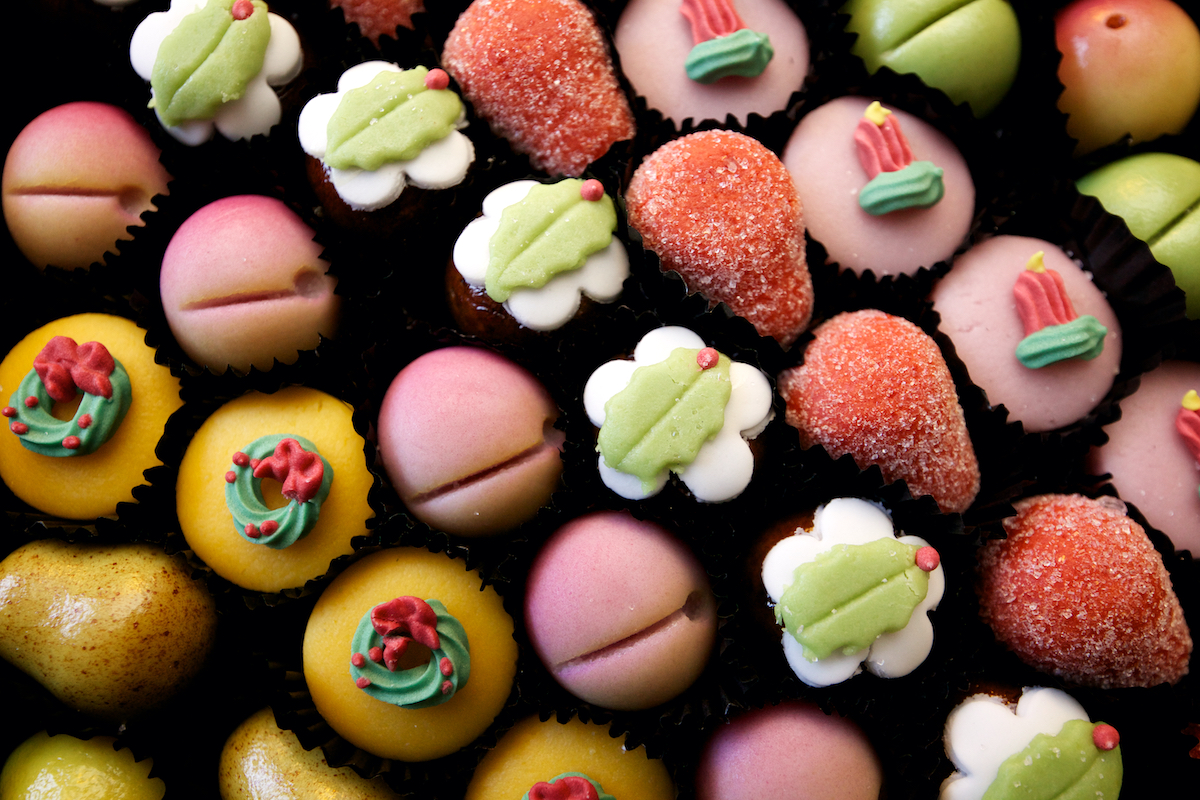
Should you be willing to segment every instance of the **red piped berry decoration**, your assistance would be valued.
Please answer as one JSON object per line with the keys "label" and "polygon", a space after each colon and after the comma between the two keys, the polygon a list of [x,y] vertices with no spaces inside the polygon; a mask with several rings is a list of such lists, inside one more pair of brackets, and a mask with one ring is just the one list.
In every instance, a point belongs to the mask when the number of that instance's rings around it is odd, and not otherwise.
{"label": "red piped berry decoration", "polygon": [[364,689],[371,685],[370,679],[366,677],[358,677],[355,682],[356,686],[360,689]]}
{"label": "red piped berry decoration", "polygon": [[257,468],[258,464],[260,463],[260,459],[249,459],[248,465],[252,470]]}
{"label": "red piped berry decoration", "polygon": [[24,403],[27,408],[36,408],[39,402],[37,396],[31,395],[25,398]]}
{"label": "red piped berry decoration", "polygon": [[366,658],[360,653],[354,653],[351,658],[351,662],[354,667],[361,669],[366,665]]}
{"label": "red piped berry decoration", "polygon": [[82,429],[87,429],[92,424],[93,420],[92,415],[85,413],[79,417],[77,422],[78,426]]}
{"label": "red piped berry decoration", "polygon": [[246,468],[250,463],[250,459],[244,452],[238,451],[232,456],[232,461],[235,466]]}
{"label": "red piped berry decoration", "polygon": [[707,347],[700,350],[697,356],[697,364],[704,371],[716,366],[719,361],[720,356],[717,350],[711,347]]}
{"label": "red piped berry decoration", "polygon": [[581,187],[581,196],[585,201],[596,202],[600,200],[604,195],[604,188],[601,182],[596,179],[589,179],[584,181]]}
{"label": "red piped berry decoration", "polygon": [[237,474],[232,470],[225,473],[225,481],[231,484],[235,482],[237,478]]}
{"label": "red piped berry decoration", "polygon": [[29,430],[27,425],[21,422],[13,420],[10,424],[10,429],[14,434],[21,435],[26,434]]}
{"label": "red piped berry decoration", "polygon": [[268,536],[274,533],[278,530],[278,523],[273,520],[266,520],[260,527],[261,534]]}
{"label": "red piped berry decoration", "polygon": [[260,531],[251,523],[246,525],[244,530],[246,535],[251,538],[255,539],[260,537],[261,535]]}
{"label": "red piped berry decoration", "polygon": [[425,85],[428,90],[445,90],[449,85],[449,74],[440,68],[434,68],[428,72],[425,78]]}
{"label": "red piped berry decoration", "polygon": [[231,14],[235,20],[244,20],[251,16],[254,12],[254,8],[251,0],[236,0],[231,9]]}
{"label": "red piped berry decoration", "polygon": [[443,657],[439,663],[439,669],[444,676],[448,677],[453,674],[454,668],[452,663],[448,657]]}
{"label": "red piped berry decoration", "polygon": [[62,441],[63,448],[70,450],[74,450],[79,448],[81,444],[81,439],[77,436],[72,435],[65,437]]}
{"label": "red piped berry decoration", "polygon": [[940,562],[940,556],[937,550],[931,546],[924,546],[919,549],[915,556],[916,564],[923,572],[931,572],[939,566]]}
{"label": "red piped berry decoration", "polygon": [[453,685],[451,681],[447,680],[442,683],[441,690],[442,694],[450,694],[453,689]]}
{"label": "red piped berry decoration", "polygon": [[1096,747],[1102,751],[1111,751],[1119,745],[1120,738],[1117,730],[1113,727],[1104,723],[1100,723],[1095,726],[1093,730],[1093,741]]}
{"label": "red piped berry decoration", "polygon": [[10,406],[6,406],[2,409],[0,409],[0,413],[5,417],[10,418],[15,417],[17,413],[16,409]]}
{"label": "red piped berry decoration", "polygon": [[383,649],[379,647],[371,647],[368,652],[368,656],[374,663],[380,663],[383,661],[384,655]]}

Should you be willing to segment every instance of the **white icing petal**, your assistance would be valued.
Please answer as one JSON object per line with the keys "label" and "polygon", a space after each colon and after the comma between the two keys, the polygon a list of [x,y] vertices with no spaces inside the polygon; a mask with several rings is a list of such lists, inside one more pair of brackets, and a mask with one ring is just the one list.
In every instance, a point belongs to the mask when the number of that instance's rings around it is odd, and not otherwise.
{"label": "white icing petal", "polygon": [[1037,734],[1057,735],[1065,723],[1074,719],[1090,720],[1083,707],[1072,697],[1057,689],[1036,687],[1025,689],[1015,710],[998,698],[981,694],[969,698],[952,711],[946,722],[945,735],[946,750],[957,770],[942,785],[939,800],[980,800],[994,781],[1003,762],[1026,747]]}
{"label": "white icing petal", "polygon": [[[276,14],[269,13],[270,37],[264,56],[264,67],[247,85],[243,98],[221,105],[212,120],[190,120],[174,127],[164,125],[165,130],[180,142],[190,146],[198,145],[211,138],[214,128],[228,139],[248,139],[255,135],[268,133],[281,119],[281,108],[278,98],[269,85],[284,85],[299,74],[303,62],[299,36],[289,22]],[[136,73],[146,81],[151,81],[154,64],[163,41],[177,27],[184,17],[205,5],[207,0],[173,0],[169,11],[151,13],[136,28],[130,44],[130,61]]]}
{"label": "white icing petal", "polygon": [[[452,131],[449,135],[429,145],[414,159],[389,163],[372,172],[355,168],[337,169],[326,166],[326,174],[340,198],[356,211],[373,211],[386,207],[397,200],[408,183],[426,189],[442,189],[457,185],[463,180],[474,159],[474,143],[457,131]],[[298,122],[298,137],[302,148],[308,155],[323,161],[328,147],[328,125],[346,92],[366,86],[382,72],[402,72],[398,65],[382,61],[371,61],[358,64],[346,70],[339,79],[336,92],[317,95],[308,102],[302,110]],[[463,126],[464,118],[460,117],[459,126]]]}
{"label": "white icing petal", "polygon": [[[606,248],[590,255],[580,268],[557,274],[541,288],[526,288],[514,290],[503,306],[522,326],[539,331],[555,330],[573,318],[579,307],[583,293],[597,302],[611,302],[617,298],[629,273],[628,257],[623,244],[615,236]],[[468,284],[482,288],[485,284],[490,251],[490,239],[498,230],[504,209],[522,201],[538,182],[526,180],[506,184],[490,192],[482,204],[483,215],[470,222],[455,243],[453,258],[455,266]]]}
{"label": "white icing petal", "polygon": [[[772,397],[769,379],[754,367],[734,362],[731,371],[731,394],[724,410],[725,424],[721,431],[701,447],[695,460],[679,473],[681,479],[697,499],[706,502],[723,502],[739,495],[749,483],[753,470],[753,457],[746,439],[753,437],[745,431],[760,432],[770,420]],[[593,425],[601,428],[606,418],[604,407],[608,400],[627,386],[636,368],[662,362],[677,348],[702,349],[706,346],[702,338],[684,327],[666,326],[647,333],[636,346],[633,360],[610,361],[594,371],[584,388],[584,406]],[[609,488],[626,499],[643,499],[660,492],[668,477],[667,470],[656,477],[656,486],[649,493],[643,490],[639,479],[608,467],[600,456],[599,463],[601,477]]]}
{"label": "white icing petal", "polygon": [[[940,565],[930,573],[926,596],[914,610],[906,628],[878,636],[870,647],[850,656],[838,654],[813,662],[804,657],[802,645],[789,633],[784,631],[783,640],[785,657],[796,675],[808,685],[821,687],[844,681],[861,671],[864,662],[867,669],[882,678],[899,677],[910,673],[924,661],[932,647],[933,629],[927,613],[937,606],[944,594],[945,583],[944,572]],[[813,531],[800,531],[776,544],[763,560],[762,579],[772,604],[778,604],[793,581],[796,568],[838,545],[859,545],[894,536],[891,519],[882,507],[864,500],[852,498],[838,498],[819,508],[814,515]],[[899,541],[919,547],[927,546],[928,542],[917,536],[901,536]]]}

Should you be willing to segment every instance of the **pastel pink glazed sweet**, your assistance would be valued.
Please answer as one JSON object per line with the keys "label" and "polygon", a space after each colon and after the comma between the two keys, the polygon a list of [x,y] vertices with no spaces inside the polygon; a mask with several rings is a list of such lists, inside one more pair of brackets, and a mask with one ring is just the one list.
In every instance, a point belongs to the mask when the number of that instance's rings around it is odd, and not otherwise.
{"label": "pastel pink glazed sweet", "polygon": [[883,775],[879,760],[867,738],[853,722],[835,715],[827,715],[816,706],[799,701],[786,701],[778,705],[752,711],[719,728],[705,746],[696,775],[696,796],[698,800],[756,800],[763,797],[787,797],[808,800],[876,800],[880,795]]}
{"label": "pastel pink glazed sweet", "polygon": [[560,411],[538,379],[519,366],[489,350],[466,346],[445,348],[426,353],[405,367],[393,380],[383,400],[377,424],[379,451],[389,478],[410,512],[426,524],[455,535],[478,536],[505,532],[532,518],[556,490],[562,469],[560,450],[565,435],[552,426]]}
{"label": "pastel pink glazed sweet", "polygon": [[1109,437],[1108,443],[1090,453],[1087,467],[1094,474],[1112,473],[1111,481],[1122,498],[1136,506],[1150,524],[1170,537],[1176,548],[1190,550],[1194,557],[1200,557],[1200,458],[1189,450],[1177,426],[1185,393],[1200,390],[1200,364],[1175,361],[1166,363],[1141,377],[1140,389],[1121,402],[1121,419],[1104,428]]}
{"label": "pastel pink glazed sweet", "polygon": [[649,708],[671,699],[688,688],[702,673],[712,651],[716,628],[716,604],[704,569],[690,550],[664,528],[621,512],[600,512],[576,519],[559,529],[545,544],[530,569],[525,605],[526,623],[536,653],[557,681],[576,696],[602,707],[621,710]]}
{"label": "pastel pink glazed sweet", "polygon": [[4,220],[19,249],[36,267],[87,268],[94,262],[105,263],[106,253],[117,253],[120,241],[134,238],[127,228],[144,226],[141,214],[155,210],[154,196],[167,194],[171,177],[159,161],[160,149],[128,113],[112,105],[95,102],[73,102],[50,109],[32,120],[15,139],[5,160],[2,191]]}
{"label": "pastel pink glazed sweet", "polygon": [[[1058,429],[1082,419],[1105,398],[1121,365],[1122,337],[1118,318],[1088,274],[1060,249],[1045,240],[1015,236],[997,236],[974,247],[956,259],[951,270],[935,287],[930,298],[941,317],[939,329],[952,339],[958,357],[966,364],[972,381],[986,392],[991,405],[1005,405],[1012,421],[1020,421],[1028,432],[1043,432]],[[1044,267],[1061,275],[1066,296],[1079,316],[1091,315],[1108,330],[1103,339],[1103,349],[1093,359],[1069,358],[1037,368],[1024,366],[1017,356],[1017,348],[1027,334],[1014,297],[1014,287],[1033,254],[1043,252]]]}
{"label": "pastel pink glazed sweet", "polygon": [[929,124],[903,111],[885,105],[899,121],[915,160],[930,162],[943,171],[944,196],[929,208],[907,208],[876,216],[861,208],[858,197],[870,178],[861,163],[853,134],[872,100],[854,96],[838,98],[804,115],[785,147],[782,159],[797,185],[809,234],[826,248],[829,260],[860,275],[868,269],[878,276],[916,273],[919,268],[932,266],[951,257],[968,234],[974,214],[975,188],[967,164],[952,142]]}
{"label": "pastel pink glazed sweet", "polygon": [[316,349],[322,336],[331,337],[336,332],[341,300],[334,292],[337,279],[327,274],[330,265],[320,257],[323,248],[313,240],[314,232],[281,201],[263,196],[246,195],[223,198],[200,209],[181,225],[164,252],[160,280],[162,301],[170,328],[189,358],[219,374],[229,367],[244,372],[253,366],[266,371],[276,361],[294,363],[300,350]]}
{"label": "pastel pink glazed sweet", "polygon": [[685,69],[685,62],[695,43],[692,26],[681,12],[678,0],[632,0],[621,14],[614,35],[614,43],[620,57],[622,69],[637,93],[645,98],[648,105],[679,125],[690,117],[695,124],[707,119],[724,120],[730,113],[744,126],[751,113],[767,116],[786,107],[792,94],[800,90],[808,70],[809,46],[804,25],[783,0],[727,0],[748,30],[768,34],[774,54],[762,73],[753,77],[731,75],[707,84],[690,79]]}

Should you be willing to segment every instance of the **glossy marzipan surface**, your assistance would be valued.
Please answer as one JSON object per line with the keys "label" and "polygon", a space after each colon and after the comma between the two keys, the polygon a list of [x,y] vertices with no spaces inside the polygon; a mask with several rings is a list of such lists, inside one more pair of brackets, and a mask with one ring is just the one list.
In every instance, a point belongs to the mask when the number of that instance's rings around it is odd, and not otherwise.
{"label": "glossy marzipan surface", "polygon": [[859,34],[851,52],[862,58],[872,74],[884,65],[898,73],[915,73],[928,85],[942,90],[956,103],[968,102],[977,117],[987,116],[1001,102],[1015,79],[1020,59],[1021,45],[1019,25],[1012,7],[1004,0],[850,0],[841,11],[852,16],[846,30]]}
{"label": "glossy marzipan surface", "polygon": [[181,563],[153,545],[83,545],[48,539],[27,544],[0,562],[0,655],[33,677],[67,705],[101,718],[123,720],[163,703],[199,672],[214,641],[217,624],[215,605],[204,583],[194,581]]}

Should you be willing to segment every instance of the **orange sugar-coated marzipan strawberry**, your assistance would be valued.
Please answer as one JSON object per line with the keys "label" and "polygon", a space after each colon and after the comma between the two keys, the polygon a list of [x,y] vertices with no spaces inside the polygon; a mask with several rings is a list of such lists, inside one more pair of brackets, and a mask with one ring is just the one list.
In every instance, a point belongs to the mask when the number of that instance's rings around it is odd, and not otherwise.
{"label": "orange sugar-coated marzipan strawberry", "polygon": [[631,181],[626,197],[629,222],[642,236],[646,247],[659,255],[663,268],[680,273],[691,291],[699,292],[712,303],[725,302],[734,312],[750,321],[761,335],[773,337],[787,346],[808,326],[813,306],[812,280],[806,264],[802,208],[792,178],[776,155],[753,138],[729,131],[706,131],[685,136],[658,149],[642,162]]}
{"label": "orange sugar-coated marzipan strawberry", "polygon": [[849,452],[861,468],[878,464],[886,481],[905,480],[913,496],[932,495],[943,512],[963,512],[971,505],[981,485],[979,468],[950,373],[935,342],[912,322],[874,309],[840,314],[815,329],[815,338],[806,349],[802,366],[783,371],[777,384],[787,405],[786,422],[799,430],[801,446],[822,445],[835,459]]}
{"label": "orange sugar-coated marzipan strawberry", "polygon": [[578,176],[615,143],[634,137],[635,127],[628,101],[619,88],[605,40],[591,13],[579,0],[475,0],[460,16],[444,45],[443,62],[479,115],[517,151],[528,155],[534,168],[553,174]]}
{"label": "orange sugar-coated marzipan strawberry", "polygon": [[355,23],[359,26],[360,32],[377,46],[380,36],[394,36],[398,26],[413,29],[412,14],[425,11],[423,0],[330,0],[332,6],[341,7],[347,23]]}
{"label": "orange sugar-coated marzipan strawberry", "polygon": [[1112,498],[1096,500],[1078,495],[1042,495],[1016,503],[1017,515],[1004,521],[1008,539],[987,542],[980,553],[978,590],[982,615],[1000,640],[1031,666],[1077,684],[1106,689],[1176,683],[1187,673],[1192,642],[1183,612],[1161,558],[1140,525],[1125,515],[1123,504]]}

